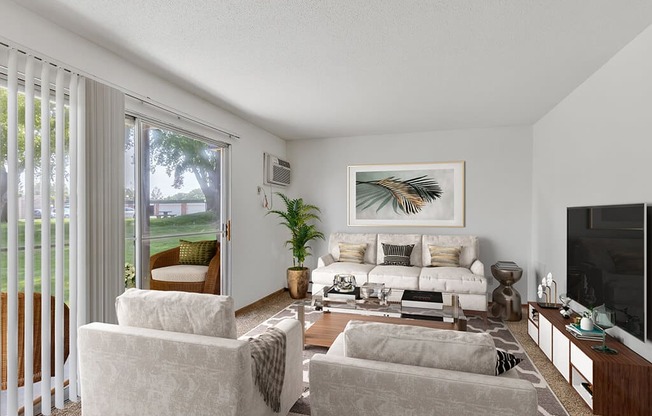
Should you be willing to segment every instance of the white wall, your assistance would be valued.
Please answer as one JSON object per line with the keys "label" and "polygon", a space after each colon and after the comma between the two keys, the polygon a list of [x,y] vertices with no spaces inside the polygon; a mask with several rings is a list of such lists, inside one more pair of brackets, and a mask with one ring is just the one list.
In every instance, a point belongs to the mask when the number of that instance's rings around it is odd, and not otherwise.
{"label": "white wall", "polygon": [[[566,286],[566,207],[574,206],[652,202],[652,164],[650,160],[652,153],[652,41],[652,26],[623,49],[543,118],[534,125],[533,166],[533,263],[540,268],[552,271],[564,291]],[[652,343],[646,346],[629,340],[630,347],[638,346],[648,359],[652,359]]]}
{"label": "white wall", "polygon": [[[530,255],[531,153],[531,127],[526,127],[501,128],[427,132],[420,133],[292,141],[288,142],[288,156],[292,166],[292,184],[289,192],[321,208],[323,222],[319,228],[327,235],[335,231],[356,232],[383,232],[437,234],[467,234],[480,236],[480,258],[485,264],[486,275],[491,276],[489,266],[499,260],[513,260],[527,269]],[[347,227],[347,165],[370,164],[459,161],[466,161],[466,228],[406,227],[377,228],[371,227]],[[316,257],[326,253],[326,242],[313,243],[314,256],[307,261],[309,267],[316,267]],[[525,301],[527,290],[525,273],[522,280],[515,285]]]}
{"label": "white wall", "polygon": [[125,91],[149,98],[155,101],[238,134],[242,138],[238,141],[229,141],[232,145],[232,210],[233,294],[238,308],[253,302],[285,286],[285,272],[289,259],[284,250],[279,249],[279,241],[284,241],[282,231],[271,218],[264,216],[265,212],[260,206],[256,190],[262,179],[262,156],[264,151],[285,157],[286,145],[284,141],[228,112],[197,97],[102,48],[58,26],[11,2],[0,0],[0,37],[49,59]]}

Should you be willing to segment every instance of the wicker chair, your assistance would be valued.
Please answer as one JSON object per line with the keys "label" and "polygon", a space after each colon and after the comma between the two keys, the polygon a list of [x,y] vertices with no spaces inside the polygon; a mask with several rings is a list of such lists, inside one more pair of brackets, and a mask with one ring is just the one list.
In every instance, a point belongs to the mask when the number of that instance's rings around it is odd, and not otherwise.
{"label": "wicker chair", "polygon": [[[41,381],[41,293],[34,293],[33,302],[33,381],[37,382]],[[18,295],[18,387],[24,386],[25,379],[24,368],[25,357],[24,353],[25,311],[25,294],[21,292]],[[2,315],[2,390],[7,390],[7,293],[3,292],[1,296],[2,307],[1,311]],[[68,306],[64,304],[64,363],[69,354],[69,310]],[[55,340],[55,299],[52,295],[50,304],[51,340]],[[51,375],[55,376],[55,346],[53,341],[50,346],[51,366]]]}
{"label": "wicker chair", "polygon": [[219,295],[221,290],[220,283],[220,246],[217,242],[217,249],[215,254],[209,264],[204,282],[187,282],[167,281],[157,280],[152,277],[151,271],[157,268],[178,265],[180,248],[176,247],[153,255],[150,259],[150,289],[157,290],[180,291],[203,293],[214,294]]}

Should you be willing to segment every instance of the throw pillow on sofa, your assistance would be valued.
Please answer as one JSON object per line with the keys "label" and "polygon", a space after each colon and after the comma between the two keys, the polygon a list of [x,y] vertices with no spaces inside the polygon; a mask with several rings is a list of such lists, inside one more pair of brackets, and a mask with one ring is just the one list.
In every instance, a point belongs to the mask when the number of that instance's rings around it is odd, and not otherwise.
{"label": "throw pillow on sofa", "polygon": [[396,245],[381,243],[382,245],[384,257],[384,261],[381,265],[389,265],[410,266],[410,257],[415,245],[414,244],[406,245]]}
{"label": "throw pillow on sofa", "polygon": [[516,357],[512,354],[501,349],[497,348],[496,350],[497,356],[496,364],[495,375],[499,375],[504,373],[508,371],[518,365],[522,360],[522,359]]}
{"label": "throw pillow on sofa", "polygon": [[460,267],[460,261],[461,247],[455,247],[432,245],[428,246],[430,252],[431,258],[431,266],[436,267]]}
{"label": "throw pillow on sofa", "polygon": [[339,243],[339,262],[364,263],[364,258],[367,245],[366,243],[362,244]]}

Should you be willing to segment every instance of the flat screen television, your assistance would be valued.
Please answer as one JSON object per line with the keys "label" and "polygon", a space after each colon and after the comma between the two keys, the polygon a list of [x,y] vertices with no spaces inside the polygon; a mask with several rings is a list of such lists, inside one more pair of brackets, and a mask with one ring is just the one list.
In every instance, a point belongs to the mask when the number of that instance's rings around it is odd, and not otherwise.
{"label": "flat screen television", "polygon": [[640,340],[644,340],[645,300],[645,226],[646,208],[644,204],[621,205],[567,208],[567,293],[569,297],[587,308],[594,308],[602,305],[615,312],[615,325],[621,328]]}

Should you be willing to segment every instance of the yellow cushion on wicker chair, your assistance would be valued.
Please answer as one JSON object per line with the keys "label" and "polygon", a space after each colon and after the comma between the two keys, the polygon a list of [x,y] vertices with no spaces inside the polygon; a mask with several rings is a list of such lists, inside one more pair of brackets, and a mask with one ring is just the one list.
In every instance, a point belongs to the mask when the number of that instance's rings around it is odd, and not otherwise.
{"label": "yellow cushion on wicker chair", "polygon": [[215,240],[200,241],[194,242],[184,240],[180,240],[179,264],[192,265],[203,265],[207,266],[215,255],[217,246],[217,241]]}

